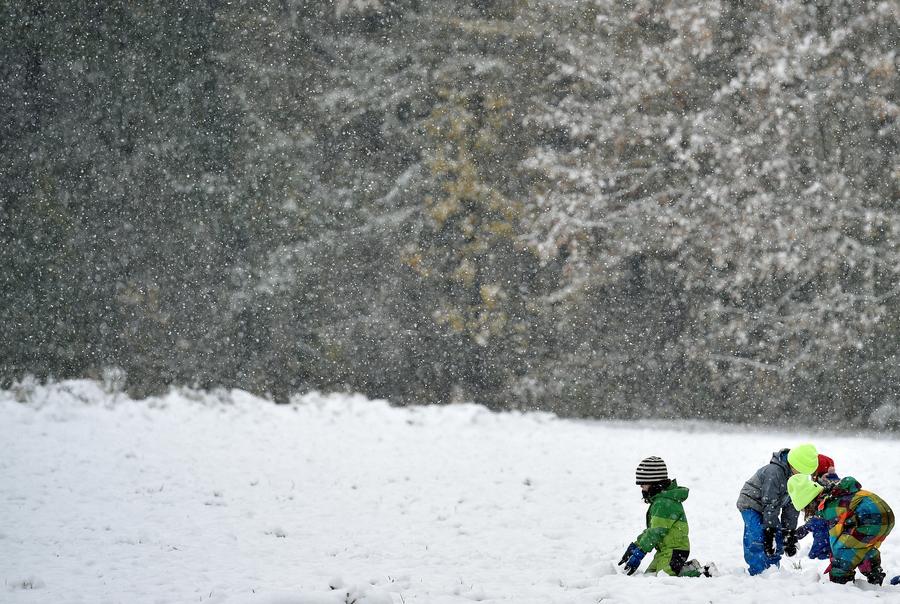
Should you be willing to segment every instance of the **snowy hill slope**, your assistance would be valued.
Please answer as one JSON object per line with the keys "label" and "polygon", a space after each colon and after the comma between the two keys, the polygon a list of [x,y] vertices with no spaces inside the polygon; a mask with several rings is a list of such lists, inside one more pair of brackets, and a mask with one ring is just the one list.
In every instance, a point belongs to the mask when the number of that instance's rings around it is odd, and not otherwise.
{"label": "snowy hill slope", "polygon": [[[311,395],[290,406],[274,406],[240,392],[213,394],[181,392],[139,402],[108,394],[92,382],[68,382],[32,391],[28,405],[15,402],[13,393],[0,391],[0,601],[12,603],[192,602],[288,604],[501,601],[523,603],[572,602],[824,602],[900,601],[900,587],[832,586],[820,575],[823,563],[796,556],[781,570],[752,579],[745,575],[741,551],[741,521],[734,504],[742,482],[778,448],[810,440],[836,459],[840,473],[851,474],[900,510],[900,441],[708,427],[693,430],[561,420],[542,414],[493,414],[478,406],[396,408],[360,397]],[[685,507],[691,524],[692,556],[717,563],[722,575],[711,580],[621,575],[614,563],[643,526],[645,507],[633,482],[634,465],[651,453],[665,457],[672,475],[692,490]],[[888,576],[900,573],[900,534],[890,536],[882,549]]]}

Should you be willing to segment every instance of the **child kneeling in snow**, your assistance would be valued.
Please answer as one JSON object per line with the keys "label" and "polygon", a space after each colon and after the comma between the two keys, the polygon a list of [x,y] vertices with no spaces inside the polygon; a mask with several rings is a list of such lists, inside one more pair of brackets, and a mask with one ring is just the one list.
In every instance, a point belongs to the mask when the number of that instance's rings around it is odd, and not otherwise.
{"label": "child kneeling in snow", "polygon": [[682,504],[688,496],[688,489],[677,484],[675,480],[668,478],[665,462],[660,457],[650,457],[641,461],[636,470],[636,484],[641,486],[643,500],[650,505],[647,514],[647,527],[628,548],[618,564],[623,565],[628,576],[635,573],[645,555],[652,550],[656,552],[646,573],[655,573],[662,571],[671,576],[711,576],[715,569],[712,565],[703,566],[696,560],[688,560],[690,549],[687,520]]}
{"label": "child kneeling in snow", "polygon": [[830,581],[838,583],[852,582],[858,567],[870,583],[881,585],[886,577],[882,568],[879,547],[894,527],[894,515],[887,503],[873,493],[862,490],[859,482],[852,477],[845,477],[835,484],[824,486],[811,480],[808,476],[796,475],[788,480],[788,490],[795,509],[802,509],[811,503],[816,503],[816,515],[828,522],[832,560],[829,573]]}

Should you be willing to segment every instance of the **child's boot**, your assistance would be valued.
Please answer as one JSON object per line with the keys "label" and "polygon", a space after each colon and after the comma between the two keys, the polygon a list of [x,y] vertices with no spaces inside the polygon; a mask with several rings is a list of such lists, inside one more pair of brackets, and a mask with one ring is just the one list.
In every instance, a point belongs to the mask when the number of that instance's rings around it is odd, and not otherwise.
{"label": "child's boot", "polygon": [[711,563],[704,565],[700,563],[697,559],[691,559],[684,564],[681,571],[681,576],[700,576],[711,577],[718,574],[715,564]]}
{"label": "child's boot", "polygon": [[863,572],[864,576],[866,576],[867,580],[870,584],[878,585],[882,585],[886,575],[883,569],[878,565],[872,564],[868,570],[867,568],[867,572]]}

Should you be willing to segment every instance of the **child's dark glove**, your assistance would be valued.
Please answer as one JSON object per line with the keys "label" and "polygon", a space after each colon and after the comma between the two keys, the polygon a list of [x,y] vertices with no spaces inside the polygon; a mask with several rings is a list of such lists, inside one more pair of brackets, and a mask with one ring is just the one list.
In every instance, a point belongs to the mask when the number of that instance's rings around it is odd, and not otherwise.
{"label": "child's dark glove", "polygon": [[796,555],[797,551],[797,538],[795,530],[790,529],[785,531],[784,538],[784,553],[789,557]]}
{"label": "child's dark glove", "polygon": [[619,567],[628,561],[632,554],[635,549],[638,549],[638,547],[635,543],[631,543],[626,550],[622,557],[618,563]]}
{"label": "child's dark glove", "polygon": [[801,540],[807,536],[810,533],[811,529],[808,524],[802,525],[796,529],[794,533],[797,541]]}
{"label": "child's dark glove", "polygon": [[763,546],[765,555],[770,558],[775,556],[775,539],[776,529],[773,527],[765,527],[763,534]]}
{"label": "child's dark glove", "polygon": [[890,582],[892,586],[893,585],[900,585],[900,575],[893,577]]}
{"label": "child's dark glove", "polygon": [[627,562],[625,565],[624,569],[627,575],[632,575],[637,571],[646,553],[640,549],[637,545],[635,545]]}

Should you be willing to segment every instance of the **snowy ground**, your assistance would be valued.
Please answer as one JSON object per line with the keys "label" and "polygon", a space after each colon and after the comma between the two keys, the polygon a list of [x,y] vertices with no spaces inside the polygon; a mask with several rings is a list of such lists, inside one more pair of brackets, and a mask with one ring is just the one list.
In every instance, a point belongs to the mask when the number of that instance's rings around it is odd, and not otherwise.
{"label": "snowy ground", "polygon": [[[307,397],[292,406],[274,406],[239,392],[215,395],[181,392],[139,403],[105,393],[92,382],[69,382],[31,392],[29,404],[15,403],[13,391],[0,394],[0,603],[86,603],[371,604],[486,601],[526,603],[586,602],[843,602],[900,601],[900,587],[842,586],[828,584],[820,574],[823,563],[799,557],[757,579],[746,576],[741,555],[741,521],[734,504],[743,481],[778,448],[810,440],[836,459],[839,472],[853,475],[900,510],[900,441],[708,427],[677,430],[611,423],[564,421],[545,415],[493,414],[475,405],[399,409],[355,396]],[[692,489],[685,506],[691,526],[692,556],[717,563],[722,575],[711,580],[622,575],[614,563],[642,528],[646,507],[632,481],[635,464],[651,453],[663,456],[677,480]],[[888,576],[900,573],[900,532],[888,539],[882,550]]]}

